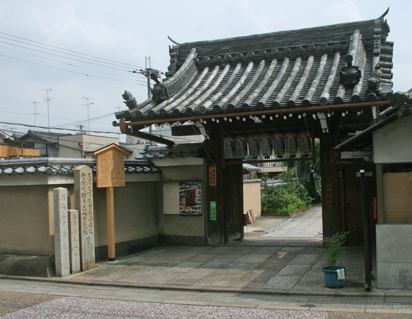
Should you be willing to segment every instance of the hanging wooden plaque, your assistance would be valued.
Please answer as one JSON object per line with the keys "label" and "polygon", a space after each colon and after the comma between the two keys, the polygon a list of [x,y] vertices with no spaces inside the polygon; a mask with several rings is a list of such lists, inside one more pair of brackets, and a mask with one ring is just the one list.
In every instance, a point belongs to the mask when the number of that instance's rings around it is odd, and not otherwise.
{"label": "hanging wooden plaque", "polygon": [[209,186],[213,187],[217,186],[217,182],[216,167],[209,167]]}

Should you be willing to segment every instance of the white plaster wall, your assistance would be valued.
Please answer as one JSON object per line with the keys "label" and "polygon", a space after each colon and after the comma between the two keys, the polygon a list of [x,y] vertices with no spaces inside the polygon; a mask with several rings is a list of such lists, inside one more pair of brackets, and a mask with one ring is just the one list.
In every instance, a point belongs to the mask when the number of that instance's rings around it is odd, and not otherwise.
{"label": "white plaster wall", "polygon": [[408,116],[397,120],[387,125],[373,133],[374,164],[383,163],[405,163],[412,162],[412,148],[405,146],[410,146],[412,133],[412,116]]}
{"label": "white plaster wall", "polygon": [[378,224],[376,226],[377,262],[377,285],[379,289],[412,289],[412,225]]}

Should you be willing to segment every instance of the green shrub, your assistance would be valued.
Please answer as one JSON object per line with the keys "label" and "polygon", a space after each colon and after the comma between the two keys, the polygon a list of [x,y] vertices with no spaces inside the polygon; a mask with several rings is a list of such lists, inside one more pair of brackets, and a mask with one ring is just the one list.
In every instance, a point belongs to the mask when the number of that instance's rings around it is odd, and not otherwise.
{"label": "green shrub", "polygon": [[271,186],[267,184],[267,175],[261,177],[264,182],[264,185],[262,193],[262,210],[263,214],[289,214],[301,210],[306,210],[312,200],[307,190],[298,179],[294,179],[294,173],[292,170],[283,173],[278,176],[287,183],[275,186]]}

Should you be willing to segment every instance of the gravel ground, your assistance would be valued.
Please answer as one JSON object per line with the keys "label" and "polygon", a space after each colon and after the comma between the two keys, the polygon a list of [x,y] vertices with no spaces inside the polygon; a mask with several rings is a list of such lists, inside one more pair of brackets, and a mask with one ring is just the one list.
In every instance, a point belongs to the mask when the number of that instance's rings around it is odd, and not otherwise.
{"label": "gravel ground", "polygon": [[0,316],[10,313],[45,302],[58,298],[61,296],[56,296],[47,294],[43,294],[25,293],[5,291],[0,291]]}
{"label": "gravel ground", "polygon": [[329,319],[353,319],[357,318],[366,319],[412,319],[412,315],[408,314],[404,314],[396,313],[398,314],[390,313],[348,313],[336,312],[332,312],[330,313],[329,314]]}
{"label": "gravel ground", "polygon": [[328,312],[280,310],[273,310],[250,308],[224,307],[184,305],[140,302],[112,300],[91,298],[69,297],[56,299],[8,314],[2,317],[3,319],[18,318],[80,318],[138,318],[153,319],[157,318],[168,319],[206,319],[210,318],[217,319],[232,318],[241,319],[243,318],[252,319],[277,318],[282,319],[304,319],[308,318],[324,319],[328,318]]}

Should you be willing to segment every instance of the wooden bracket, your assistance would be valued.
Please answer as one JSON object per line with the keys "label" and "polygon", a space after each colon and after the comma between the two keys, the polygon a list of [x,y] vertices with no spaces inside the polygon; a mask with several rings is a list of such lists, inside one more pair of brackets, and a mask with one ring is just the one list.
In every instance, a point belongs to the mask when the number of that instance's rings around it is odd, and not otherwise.
{"label": "wooden bracket", "polygon": [[159,137],[149,134],[138,131],[139,132],[133,132],[130,128],[128,124],[126,124],[124,118],[121,118],[119,123],[114,126],[119,126],[122,133],[128,135],[133,136],[144,139],[162,144],[169,146],[176,145],[173,141]]}

